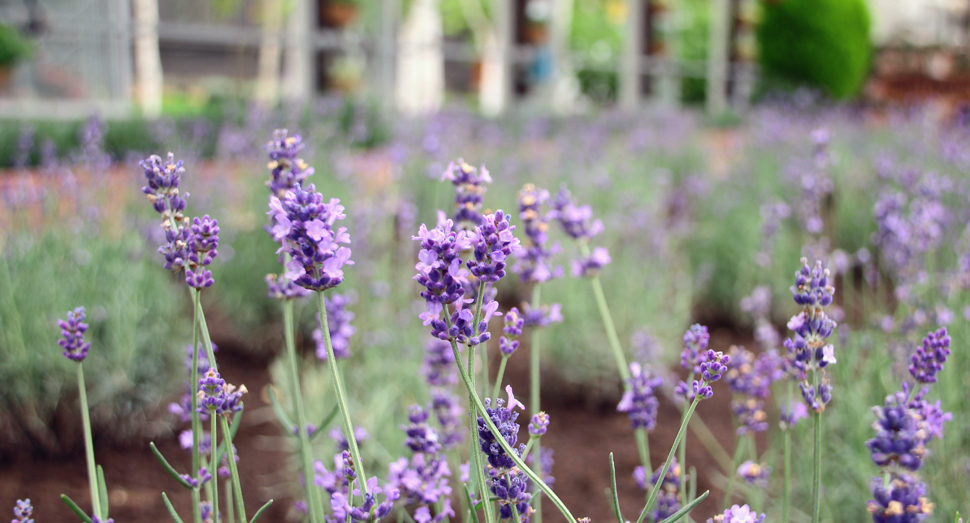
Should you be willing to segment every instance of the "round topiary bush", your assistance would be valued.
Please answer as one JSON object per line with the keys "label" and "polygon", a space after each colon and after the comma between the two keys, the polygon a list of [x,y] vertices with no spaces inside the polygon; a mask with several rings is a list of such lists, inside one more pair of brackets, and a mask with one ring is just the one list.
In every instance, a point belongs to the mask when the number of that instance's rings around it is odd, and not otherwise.
{"label": "round topiary bush", "polygon": [[834,98],[843,99],[859,93],[870,67],[869,15],[865,0],[764,0],[762,20],[757,31],[761,66],[768,82],[806,84],[821,88]]}

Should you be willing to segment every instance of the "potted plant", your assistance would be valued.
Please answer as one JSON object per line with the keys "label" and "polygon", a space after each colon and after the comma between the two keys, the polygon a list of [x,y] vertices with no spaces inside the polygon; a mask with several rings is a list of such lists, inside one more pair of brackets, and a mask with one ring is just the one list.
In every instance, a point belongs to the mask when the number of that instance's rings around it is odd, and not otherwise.
{"label": "potted plant", "polygon": [[357,18],[358,12],[358,0],[321,0],[319,5],[320,21],[323,26],[340,29],[347,27]]}
{"label": "potted plant", "polygon": [[6,87],[9,83],[12,76],[12,72],[17,65],[31,54],[33,48],[29,40],[20,35],[20,32],[13,26],[9,24],[0,24],[0,89]]}

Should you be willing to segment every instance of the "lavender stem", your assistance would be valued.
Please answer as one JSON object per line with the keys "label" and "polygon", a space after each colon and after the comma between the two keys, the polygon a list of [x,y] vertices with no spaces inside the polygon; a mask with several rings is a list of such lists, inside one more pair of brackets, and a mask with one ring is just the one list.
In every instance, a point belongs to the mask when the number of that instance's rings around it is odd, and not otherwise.
{"label": "lavender stem", "polygon": [[82,422],[89,481],[93,511],[94,515],[99,519],[101,518],[101,504],[99,498],[98,483],[97,479],[92,436],[84,376],[82,363],[78,362],[77,371],[80,405],[81,403]]}
{"label": "lavender stem", "polygon": [[[200,294],[197,289],[190,288],[190,292],[193,302],[193,324],[192,365],[190,386],[191,390],[192,428],[193,441],[192,454],[192,472],[194,479],[199,480],[198,473],[201,461],[200,452],[202,430],[202,425],[198,408],[198,396],[195,392],[199,384],[198,367],[199,345],[199,324]],[[201,508],[201,494],[198,488],[193,488],[192,493],[193,515],[194,523],[202,523]],[[210,360],[210,364],[214,365],[214,360]]]}
{"label": "lavender stem", "polygon": [[[239,476],[232,445],[231,437],[228,437],[230,430],[228,424],[227,417],[220,415],[222,428],[227,445],[227,462],[229,464],[231,479],[238,516],[242,522],[246,520],[246,515]],[[218,416],[214,411],[211,416]]]}
{"label": "lavender stem", "polygon": [[[534,415],[540,412],[540,358],[541,354],[540,339],[540,329],[534,325],[531,329],[530,364],[530,406],[531,414]],[[542,496],[541,492],[534,497],[533,506],[535,513],[532,519],[535,523],[542,523]],[[536,282],[532,291],[532,304],[533,310],[539,310],[541,303],[541,284]],[[541,445],[537,440],[533,453],[533,464],[539,466],[541,457]],[[528,445],[532,445],[531,438]]]}

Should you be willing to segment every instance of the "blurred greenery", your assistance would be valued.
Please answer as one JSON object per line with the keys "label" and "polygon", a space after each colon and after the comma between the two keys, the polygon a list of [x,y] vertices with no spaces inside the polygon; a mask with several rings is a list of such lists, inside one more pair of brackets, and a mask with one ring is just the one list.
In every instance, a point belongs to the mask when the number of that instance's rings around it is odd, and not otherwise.
{"label": "blurred greenery", "polygon": [[20,34],[18,29],[13,25],[4,23],[0,25],[0,69],[9,69],[15,66],[21,61],[29,57],[33,51],[33,45],[31,41]]}
{"label": "blurred greenery", "polygon": [[757,31],[759,56],[767,82],[777,81],[779,87],[787,83],[805,84],[823,89],[835,99],[845,99],[858,94],[870,70],[871,46],[869,39],[870,19],[865,0],[762,0],[762,19]]}

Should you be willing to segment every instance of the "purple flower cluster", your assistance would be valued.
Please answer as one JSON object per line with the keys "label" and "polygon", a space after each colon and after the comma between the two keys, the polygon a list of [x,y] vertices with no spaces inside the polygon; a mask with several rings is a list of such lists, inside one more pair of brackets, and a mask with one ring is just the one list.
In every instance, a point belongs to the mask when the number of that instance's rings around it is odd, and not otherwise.
{"label": "purple flower cluster", "polygon": [[633,429],[643,428],[649,431],[655,427],[658,413],[659,401],[656,396],[656,391],[663,383],[663,377],[653,376],[648,367],[644,370],[638,362],[631,362],[629,368],[631,377],[627,381],[629,386],[617,406],[617,411],[627,413]]}
{"label": "purple flower cluster", "polygon": [[[649,515],[652,521],[657,523],[670,517],[681,508],[680,500],[681,478],[681,466],[674,457],[666,474],[660,484],[656,504],[653,510]],[[647,490],[647,480],[644,467],[639,465],[634,469],[633,477],[640,489]],[[653,472],[649,479],[651,488],[657,488],[657,483],[661,480],[660,476],[663,466]],[[685,475],[685,481],[689,476]]]}
{"label": "purple flower cluster", "polygon": [[739,506],[734,504],[731,508],[727,509],[724,513],[717,515],[712,518],[707,520],[707,523],[762,523],[765,519],[765,514],[760,514],[750,509],[748,505]]}
{"label": "purple flower cluster", "polygon": [[799,420],[804,419],[808,417],[808,409],[803,402],[792,401],[790,405],[781,407],[780,426],[781,430],[790,430],[796,425]]}
{"label": "purple flower cluster", "polygon": [[462,441],[462,416],[464,411],[457,398],[450,389],[457,384],[457,368],[453,351],[449,342],[433,338],[428,343],[422,371],[426,381],[431,387],[430,393],[432,400],[431,408],[440,426],[439,441],[445,450],[451,449]]}
{"label": "purple flower cluster", "polygon": [[542,305],[538,308],[533,308],[530,304],[526,303],[523,307],[523,316],[526,326],[533,328],[543,328],[547,327],[553,323],[560,323],[564,320],[561,311],[561,305],[557,303],[546,305]]}
{"label": "purple flower cluster", "polygon": [[703,363],[710,337],[707,327],[699,324],[693,324],[685,333],[683,337],[684,346],[681,357],[681,366],[694,373],[700,373],[700,364]]}
{"label": "purple flower cluster", "polygon": [[[453,221],[446,220],[435,228],[429,231],[425,224],[421,225],[417,236],[411,238],[420,242],[419,262],[414,266],[418,272],[414,279],[426,288],[420,294],[427,302],[429,314],[436,318],[440,315],[443,306],[458,301],[464,296],[465,292],[462,282],[467,279],[467,271],[461,268],[462,260],[459,253],[472,247],[472,237],[467,230],[453,230]],[[425,326],[431,321],[426,319]]]}
{"label": "purple flower cluster", "polygon": [[286,252],[290,257],[284,277],[307,289],[321,291],[338,286],[344,279],[342,268],[345,264],[352,265],[350,249],[340,244],[350,244],[350,238],[345,227],[333,229],[336,222],[345,218],[343,206],[335,198],[324,204],[322,193],[316,192],[314,185],[310,184],[305,188],[298,186],[285,192],[282,198],[271,196],[269,215],[275,220],[271,232],[275,241],[282,245],[278,252]]}
{"label": "purple flower cluster", "polygon": [[505,214],[501,209],[492,214],[488,214],[481,217],[481,223],[476,230],[476,239],[473,252],[474,258],[467,261],[467,266],[471,274],[481,280],[490,283],[494,283],[505,276],[506,261],[509,256],[520,248],[520,242],[512,233],[517,227],[510,225],[510,216]]}
{"label": "purple flower cluster", "polygon": [[871,514],[874,523],[917,523],[924,520],[932,511],[934,507],[926,496],[926,486],[915,475],[903,473],[891,475],[888,484],[884,482],[884,478],[873,478],[871,484],[874,500],[867,501],[867,510]]}
{"label": "purple flower cluster", "polygon": [[542,411],[540,411],[532,416],[528,429],[531,438],[538,438],[544,435],[547,431],[550,421],[549,415]]}
{"label": "purple flower cluster", "polygon": [[749,485],[765,488],[768,486],[768,482],[770,475],[771,467],[756,463],[748,459],[738,467],[737,473],[738,477],[745,481]]}
{"label": "purple flower cluster", "polygon": [[[451,473],[446,460],[441,453],[442,449],[437,432],[427,424],[429,412],[417,405],[412,405],[409,410],[409,425],[402,427],[408,436],[404,444],[414,453],[410,461],[406,457],[402,457],[389,465],[388,484],[400,490],[408,503],[415,503],[419,505],[415,513],[415,520],[421,523],[437,523],[447,517],[455,515],[450,505],[451,488],[449,484]],[[432,518],[430,509],[440,501],[444,501],[437,514]]]}
{"label": "purple flower cluster", "polygon": [[[484,418],[478,417],[478,429],[480,441],[480,449],[487,458],[486,472],[491,491],[498,499],[500,506],[500,519],[513,519],[513,507],[519,519],[513,523],[526,523],[534,510],[530,507],[531,495],[531,480],[516,465],[514,460],[506,453],[488,427]],[[485,398],[486,412],[498,429],[501,436],[516,453],[516,457],[520,457],[525,449],[525,444],[516,447],[519,425],[516,421],[519,413],[513,410],[517,407],[525,409],[513,396],[511,386],[506,386],[509,398],[507,406],[502,399],[497,399],[493,409],[491,399]]]}
{"label": "purple flower cluster", "polygon": [[[334,427],[329,433],[328,435],[337,445],[338,451],[349,451],[349,442],[340,427]],[[354,433],[354,438],[360,446],[370,438],[369,433],[362,427],[356,425],[353,429]]]}
{"label": "purple flower cluster", "polygon": [[[332,293],[325,297],[325,302],[329,331],[335,358],[340,359],[350,358],[351,354],[349,347],[351,338],[356,332],[356,328],[349,323],[354,319],[354,313],[346,309],[352,303],[352,299],[348,296]],[[316,344],[316,355],[320,360],[327,361],[327,352],[321,327],[313,330],[312,337]],[[320,317],[317,313],[317,324],[320,325]]]}
{"label": "purple flower cluster", "polygon": [[33,508],[29,498],[25,500],[17,500],[13,510],[14,515],[16,519],[12,520],[11,523],[34,523],[32,516]]}
{"label": "purple flower cluster", "polygon": [[589,205],[577,206],[569,192],[564,185],[554,199],[553,204],[554,212],[549,216],[558,220],[565,233],[574,239],[587,241],[604,230],[602,221],[593,219],[592,209]]}
{"label": "purple flower cluster", "polygon": [[[539,468],[538,473],[541,475],[543,482],[550,486],[555,483],[555,477],[551,474],[555,463],[554,456],[554,450],[547,447],[540,447]],[[525,459],[526,464],[531,467],[534,461],[533,458],[534,454],[530,452]]]}
{"label": "purple flower cluster", "polygon": [[603,247],[595,247],[589,256],[582,256],[572,261],[571,268],[574,277],[592,277],[598,274],[601,269],[612,261],[607,248]]}
{"label": "purple flower cluster", "polygon": [[[835,289],[829,282],[829,271],[823,266],[821,261],[817,261],[814,267],[809,266],[807,259],[801,258],[802,268],[795,273],[795,285],[791,287],[794,301],[804,309],[789,321],[788,328],[795,332],[792,337],[785,340],[784,345],[788,353],[790,371],[798,378],[802,380],[799,385],[803,398],[808,406],[816,412],[823,412],[826,405],[831,399],[832,386],[823,369],[828,365],[837,363],[833,345],[826,342],[838,324],[824,313],[824,308],[832,303]],[[805,378],[809,370],[822,373],[821,378],[817,380],[817,385],[810,384]]]}
{"label": "purple flower cluster", "polygon": [[937,375],[942,369],[951,351],[950,346],[951,340],[946,328],[942,327],[937,332],[930,332],[924,337],[922,345],[918,347],[912,357],[909,372],[918,383],[936,383]]}
{"label": "purple flower cluster", "polygon": [[268,274],[265,278],[268,290],[268,297],[277,300],[292,299],[304,297],[310,294],[308,290],[295,284],[295,283],[285,277],[274,274]]}
{"label": "purple flower cluster", "polygon": [[[326,516],[327,523],[341,523],[347,520],[374,523],[386,516],[392,511],[394,502],[401,497],[401,491],[393,485],[379,486],[377,477],[370,477],[367,482],[367,496],[361,496],[358,478],[348,451],[344,450],[334,456],[334,473],[329,472],[320,460],[314,463],[315,476],[314,484],[330,493],[330,501],[333,517]],[[358,507],[352,506],[353,500],[363,498],[362,504]],[[378,503],[378,494],[384,494],[385,501]]]}
{"label": "purple flower cluster", "polygon": [[71,311],[67,311],[66,320],[58,319],[57,323],[61,330],[62,339],[57,342],[64,350],[63,355],[69,359],[78,362],[82,362],[86,357],[90,347],[90,342],[85,342],[84,335],[90,326],[82,321],[86,318],[86,312],[84,307],[78,307]]}
{"label": "purple flower cluster", "polygon": [[518,194],[519,214],[528,242],[528,247],[524,247],[518,251],[518,258],[512,270],[519,275],[524,283],[543,283],[552,279],[562,277],[562,268],[550,266],[551,257],[560,250],[558,242],[548,247],[548,223],[551,218],[550,212],[542,214],[542,207],[549,202],[549,191],[538,189],[533,184],[526,184]]}
{"label": "purple flower cluster", "polygon": [[440,442],[445,450],[452,449],[462,442],[463,438],[462,428],[464,411],[457,397],[450,392],[444,389],[437,389],[431,391],[432,403],[432,408],[441,428]]}
{"label": "purple flower cluster", "polygon": [[520,344],[518,337],[522,335],[522,330],[525,324],[525,318],[520,315],[517,308],[513,307],[505,314],[503,331],[504,335],[500,337],[499,342],[500,352],[505,356],[510,356],[516,351]]}
{"label": "purple flower cluster", "polygon": [[248,392],[244,385],[237,388],[223,380],[217,371],[210,368],[199,382],[198,393],[200,401],[199,406],[199,412],[207,411],[217,414],[228,414],[242,410],[241,398]]}
{"label": "purple flower cluster", "polygon": [[728,369],[727,365],[730,361],[730,356],[726,355],[719,351],[708,350],[705,360],[700,366],[702,378],[701,380],[695,380],[692,385],[692,390],[694,395],[699,396],[703,399],[710,399],[713,395],[713,391],[710,384],[719,380]]}
{"label": "purple flower cluster", "polygon": [[764,408],[764,401],[770,394],[771,383],[784,377],[780,359],[774,351],[764,352],[757,356],[742,347],[732,347],[729,368],[725,376],[725,380],[736,397],[731,403],[732,411],[739,421],[737,432],[741,435],[753,432],[762,432],[768,430],[767,415]]}
{"label": "purple flower cluster", "polygon": [[164,268],[176,272],[184,268],[186,272],[185,278],[186,284],[197,289],[207,288],[214,283],[211,272],[206,268],[218,254],[219,232],[218,221],[206,215],[202,218],[195,217],[191,222],[184,216],[186,201],[179,193],[179,184],[185,169],[181,161],[176,162],[171,152],[165,161],[155,154],[141,162],[148,185],[142,188],[153,208],[162,215],[162,227],[165,233],[165,243],[158,250],[165,257]]}
{"label": "purple flower cluster", "polygon": [[[451,345],[446,341],[435,338],[431,338],[427,344],[426,353],[422,369],[422,373],[427,383],[433,387],[444,387],[457,384],[457,375],[455,361],[455,357]],[[506,319],[512,314],[512,310],[506,315]]]}
{"label": "purple flower cluster", "polygon": [[456,189],[455,211],[454,220],[461,228],[469,229],[480,225],[482,217],[481,210],[484,194],[487,189],[483,184],[493,182],[488,171],[483,165],[479,170],[473,167],[460,158],[455,162],[451,162],[443,173],[440,180],[450,180]]}
{"label": "purple flower cluster", "polygon": [[268,166],[271,172],[271,179],[266,182],[272,194],[281,197],[289,190],[302,185],[306,178],[314,174],[314,169],[306,164],[298,155],[305,146],[300,135],[289,136],[287,129],[275,129],[271,139],[265,147],[270,159]]}

